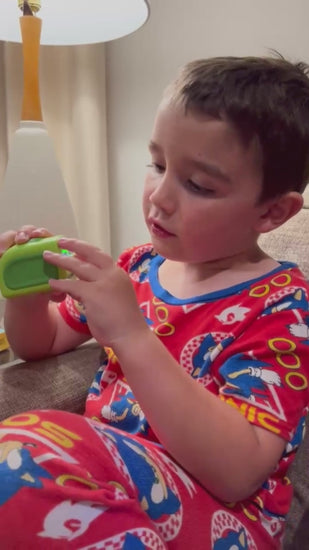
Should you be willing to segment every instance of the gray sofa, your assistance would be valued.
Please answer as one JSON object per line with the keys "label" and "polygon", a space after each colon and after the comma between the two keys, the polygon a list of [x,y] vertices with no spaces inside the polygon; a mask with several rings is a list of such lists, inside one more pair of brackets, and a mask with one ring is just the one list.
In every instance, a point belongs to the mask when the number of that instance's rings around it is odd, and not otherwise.
{"label": "gray sofa", "polygon": [[[92,341],[73,351],[56,357],[34,362],[21,362],[17,360],[12,360],[0,367],[0,420],[17,413],[36,408],[50,408],[68,410],[79,414],[83,412],[86,392],[97,369],[102,352],[96,343]],[[294,487],[294,498],[288,519],[283,550],[309,550],[309,428],[290,473]],[[275,231],[267,235],[262,236],[260,240],[261,246],[276,259],[287,259],[298,263],[309,278],[309,209],[303,209],[297,216]],[[2,359],[13,359],[9,352],[2,352]]]}

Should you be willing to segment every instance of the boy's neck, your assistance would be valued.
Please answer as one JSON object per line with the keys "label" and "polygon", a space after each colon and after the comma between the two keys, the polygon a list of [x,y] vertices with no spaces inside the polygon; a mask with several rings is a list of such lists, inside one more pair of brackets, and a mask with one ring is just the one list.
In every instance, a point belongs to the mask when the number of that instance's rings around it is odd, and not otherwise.
{"label": "boy's neck", "polygon": [[258,247],[248,255],[248,253],[203,263],[184,263],[166,259],[161,265],[159,271],[159,277],[160,283],[169,293],[178,298],[183,299],[218,291],[247,281],[264,275],[280,265],[273,259],[268,256]]}

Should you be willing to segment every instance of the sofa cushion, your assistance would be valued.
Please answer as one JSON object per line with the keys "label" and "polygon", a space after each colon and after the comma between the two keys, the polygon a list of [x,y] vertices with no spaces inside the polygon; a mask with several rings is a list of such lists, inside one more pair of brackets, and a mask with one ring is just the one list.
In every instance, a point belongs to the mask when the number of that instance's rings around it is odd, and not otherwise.
{"label": "sofa cushion", "polygon": [[78,413],[83,413],[87,391],[98,368],[100,356],[102,351],[97,343],[90,342],[81,346],[75,350],[58,356],[33,362],[14,362],[0,367],[0,420],[18,413],[33,409],[60,409]]}

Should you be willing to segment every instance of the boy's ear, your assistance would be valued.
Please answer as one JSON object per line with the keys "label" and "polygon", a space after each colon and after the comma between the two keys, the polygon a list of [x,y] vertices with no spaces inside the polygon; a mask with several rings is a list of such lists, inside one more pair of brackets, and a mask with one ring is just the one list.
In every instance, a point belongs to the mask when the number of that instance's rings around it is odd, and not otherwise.
{"label": "boy's ear", "polygon": [[261,206],[261,214],[257,222],[256,230],[260,233],[266,233],[277,228],[299,212],[303,205],[303,198],[301,194],[297,192],[292,191],[265,202]]}

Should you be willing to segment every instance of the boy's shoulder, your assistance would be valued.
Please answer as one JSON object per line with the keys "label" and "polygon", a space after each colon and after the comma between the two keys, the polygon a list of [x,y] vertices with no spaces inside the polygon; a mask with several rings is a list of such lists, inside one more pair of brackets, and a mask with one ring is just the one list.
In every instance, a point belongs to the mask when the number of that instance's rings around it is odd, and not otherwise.
{"label": "boy's shoulder", "polygon": [[283,260],[277,268],[256,279],[250,280],[239,288],[235,286],[236,294],[238,294],[237,290],[242,291],[241,294],[244,301],[252,301],[256,304],[259,303],[261,308],[268,308],[276,303],[288,301],[291,308],[293,303],[293,308],[297,309],[299,308],[305,311],[309,312],[309,281],[296,264]]}
{"label": "boy's shoulder", "polygon": [[274,287],[278,287],[292,285],[297,285],[302,286],[309,291],[309,280],[299,266],[295,263],[288,261],[281,261],[279,267],[265,276],[265,280],[269,280],[269,281]]}

